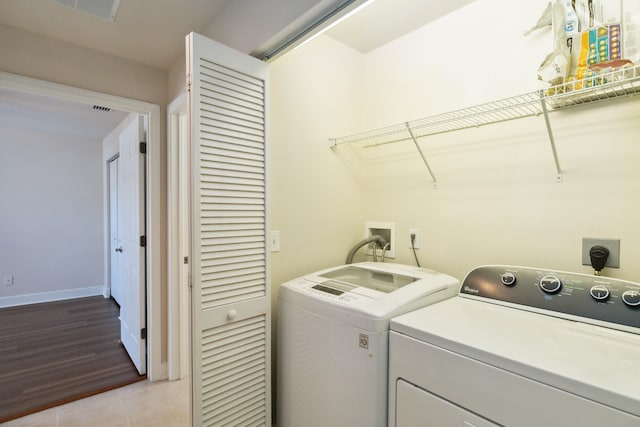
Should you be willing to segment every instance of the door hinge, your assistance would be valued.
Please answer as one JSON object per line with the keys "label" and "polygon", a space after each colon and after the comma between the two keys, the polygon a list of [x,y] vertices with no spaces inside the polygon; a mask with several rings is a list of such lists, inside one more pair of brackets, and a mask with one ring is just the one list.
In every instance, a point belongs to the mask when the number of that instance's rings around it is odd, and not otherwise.
{"label": "door hinge", "polygon": [[141,334],[140,335],[141,339],[146,339],[147,337],[147,330],[146,328],[142,328],[141,330]]}
{"label": "door hinge", "polygon": [[184,256],[183,262],[184,264],[188,264],[188,256]]}
{"label": "door hinge", "polygon": [[192,86],[191,78],[191,74],[187,74],[186,77],[186,88],[187,92],[190,92],[191,90],[191,84]]}
{"label": "door hinge", "polygon": [[142,154],[146,154],[147,150],[147,143],[145,142],[140,142],[140,153]]}
{"label": "door hinge", "polygon": [[146,247],[146,236],[140,236],[140,246],[142,247]]}

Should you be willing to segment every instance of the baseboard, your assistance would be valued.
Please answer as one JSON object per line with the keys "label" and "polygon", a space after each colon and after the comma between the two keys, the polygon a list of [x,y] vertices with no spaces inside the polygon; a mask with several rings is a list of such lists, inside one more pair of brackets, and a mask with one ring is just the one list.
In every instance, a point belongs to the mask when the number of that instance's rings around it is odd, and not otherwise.
{"label": "baseboard", "polygon": [[55,301],[78,298],[100,295],[104,295],[105,291],[103,286],[97,286],[95,287],[91,287],[56,291],[21,295],[5,297],[0,297],[0,308],[16,306],[39,303]]}

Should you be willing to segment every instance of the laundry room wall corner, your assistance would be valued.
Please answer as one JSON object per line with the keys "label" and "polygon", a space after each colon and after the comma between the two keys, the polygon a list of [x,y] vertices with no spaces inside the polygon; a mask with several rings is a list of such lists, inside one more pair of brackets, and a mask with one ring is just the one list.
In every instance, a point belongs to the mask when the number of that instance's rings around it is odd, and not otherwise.
{"label": "laundry room wall corner", "polygon": [[279,284],[310,271],[342,263],[352,245],[362,239],[364,219],[359,184],[353,172],[329,147],[328,135],[353,131],[361,126],[363,118],[362,97],[362,54],[326,37],[321,37],[299,49],[288,53],[270,64],[271,86],[270,113],[271,177],[271,229],[280,231],[281,250],[272,254],[272,281],[274,288],[272,296],[275,300]]}
{"label": "laundry room wall corner", "polygon": [[362,122],[362,59],[360,54],[332,40],[322,37],[297,50],[291,51],[270,64],[270,95],[269,106],[270,128],[269,132],[270,156],[269,180],[271,189],[270,206],[271,229],[280,232],[280,251],[271,253],[272,345],[273,353],[272,362],[274,377],[277,354],[278,292],[281,284],[305,273],[343,263],[351,246],[362,238],[364,220],[361,192],[353,170],[329,148],[328,135],[354,131]]}

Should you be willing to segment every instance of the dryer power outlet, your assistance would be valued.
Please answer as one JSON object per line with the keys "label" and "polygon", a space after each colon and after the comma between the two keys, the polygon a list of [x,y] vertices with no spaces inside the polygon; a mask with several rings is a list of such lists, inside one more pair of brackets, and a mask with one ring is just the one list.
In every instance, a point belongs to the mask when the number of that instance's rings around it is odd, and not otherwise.
{"label": "dryer power outlet", "polygon": [[590,249],[594,246],[603,246],[609,250],[609,255],[606,262],[605,267],[619,268],[620,264],[620,239],[608,239],[586,238],[582,238],[582,264],[590,266],[591,265],[591,261],[589,253]]}

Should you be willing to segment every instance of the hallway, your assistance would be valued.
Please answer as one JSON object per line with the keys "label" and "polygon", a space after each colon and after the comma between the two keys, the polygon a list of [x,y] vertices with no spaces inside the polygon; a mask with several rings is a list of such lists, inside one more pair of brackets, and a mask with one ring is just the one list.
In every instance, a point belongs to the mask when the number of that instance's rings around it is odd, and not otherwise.
{"label": "hallway", "polygon": [[114,301],[100,296],[89,297],[10,307],[0,309],[0,422],[25,414],[68,402],[145,379],[145,376],[140,376],[120,342],[120,309]]}

